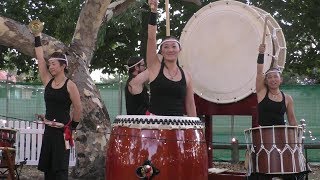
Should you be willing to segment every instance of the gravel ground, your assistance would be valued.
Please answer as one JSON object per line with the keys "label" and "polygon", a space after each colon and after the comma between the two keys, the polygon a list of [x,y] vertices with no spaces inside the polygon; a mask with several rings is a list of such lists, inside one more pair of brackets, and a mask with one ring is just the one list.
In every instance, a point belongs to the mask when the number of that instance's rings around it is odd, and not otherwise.
{"label": "gravel ground", "polygon": [[[36,166],[24,166],[20,174],[20,180],[43,180],[43,173],[39,171],[38,171]],[[215,168],[228,169],[228,171],[241,172],[245,172],[244,166],[243,163],[236,164],[224,163],[216,163],[215,161],[214,166]],[[310,180],[320,180],[320,164],[310,164],[310,166],[313,172],[309,173],[308,177],[309,179]],[[74,180],[73,178],[69,177],[69,180]]]}

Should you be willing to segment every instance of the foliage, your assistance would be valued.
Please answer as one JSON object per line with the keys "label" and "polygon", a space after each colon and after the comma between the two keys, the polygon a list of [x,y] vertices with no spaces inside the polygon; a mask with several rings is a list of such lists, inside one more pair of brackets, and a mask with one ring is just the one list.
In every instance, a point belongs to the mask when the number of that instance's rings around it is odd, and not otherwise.
{"label": "foliage", "polygon": [[128,9],[126,13],[113,18],[107,23],[102,26],[99,33],[99,38],[94,56],[91,63],[91,70],[96,69],[103,69],[103,73],[119,73],[127,71],[124,66],[131,55],[132,56],[136,56],[141,55],[139,52],[140,47],[139,43],[143,40],[139,36],[142,24],[141,18],[142,12],[146,10],[141,7],[145,4],[141,2],[137,2]]}
{"label": "foliage", "polygon": [[320,47],[319,43],[320,39],[320,1],[316,0],[303,0],[299,1],[293,0],[284,1],[274,0],[253,0],[252,4],[263,9],[271,14],[278,22],[282,28],[283,32],[285,35],[287,43],[287,50],[286,67],[284,73],[289,75],[296,74],[301,81],[306,84],[319,83],[320,79]]}
{"label": "foliage", "polygon": [[[45,24],[45,28],[43,32],[52,36],[56,38],[65,43],[69,43],[71,41],[77,20],[79,13],[81,9],[81,5],[85,0],[74,0],[70,1],[58,0],[53,1],[49,0],[44,0],[40,1],[36,0],[9,0],[11,1],[4,0],[0,0],[0,15],[6,17],[10,18],[14,20],[22,23],[27,24],[34,19],[39,19]],[[25,55],[15,51],[13,51],[9,48],[0,46],[1,59],[0,64],[0,69],[11,69],[15,67],[18,75],[25,73],[27,74],[26,81],[36,81],[38,72],[36,67],[34,66],[35,60]],[[5,57],[10,58],[5,61]]]}

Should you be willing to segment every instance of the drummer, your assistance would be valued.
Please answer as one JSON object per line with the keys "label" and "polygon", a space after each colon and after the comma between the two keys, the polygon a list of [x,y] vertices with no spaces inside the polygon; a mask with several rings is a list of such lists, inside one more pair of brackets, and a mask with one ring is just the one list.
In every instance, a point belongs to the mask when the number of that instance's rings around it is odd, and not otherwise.
{"label": "drummer", "polygon": [[180,42],[174,37],[168,37],[164,39],[160,45],[160,50],[161,58],[158,58],[157,53],[156,37],[157,23],[157,10],[158,4],[157,0],[149,0],[149,4],[151,8],[148,27],[147,54],[147,67],[149,71],[150,91],[151,91],[150,106],[149,111],[153,114],[158,115],[177,116],[181,116],[185,114],[189,116],[196,116],[196,110],[194,100],[194,96],[190,74],[181,68],[177,63],[179,54],[181,50]]}
{"label": "drummer", "polygon": [[286,112],[287,116],[289,125],[293,126],[297,126],[297,124],[294,112],[294,107],[293,100],[291,96],[282,92],[279,87],[282,82],[281,71],[277,68],[271,68],[264,74],[263,72],[264,62],[265,44],[261,44],[259,47],[259,53],[257,61],[257,67],[256,88],[258,104],[258,112],[259,116],[258,117],[259,125],[264,126],[281,125],[285,125],[284,115]]}
{"label": "drummer", "polygon": [[148,76],[149,74],[147,69],[146,71],[144,59],[141,57],[130,57],[128,61],[127,62],[127,67],[129,75],[129,77],[126,83],[125,90],[126,108],[128,116],[129,115],[145,115],[147,112],[149,105],[149,100],[148,89],[145,85],[145,82],[149,81],[148,80]]}

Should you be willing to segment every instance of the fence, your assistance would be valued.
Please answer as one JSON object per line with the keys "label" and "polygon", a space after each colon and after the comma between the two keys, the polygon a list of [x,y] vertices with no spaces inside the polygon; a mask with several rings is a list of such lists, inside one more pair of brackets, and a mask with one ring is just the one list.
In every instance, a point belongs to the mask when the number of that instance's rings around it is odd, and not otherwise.
{"label": "fence", "polygon": [[[1,133],[1,137],[5,135],[3,133],[11,132],[17,130],[15,142],[15,147],[16,153],[15,162],[18,163],[24,161],[26,158],[27,165],[38,165],[38,164],[40,153],[42,142],[42,138],[44,131],[44,125],[31,122],[23,121],[12,121],[0,120]],[[76,161],[75,154],[75,148],[71,148],[70,153],[69,166],[75,166]]]}
{"label": "fence", "polygon": [[[28,84],[24,83],[8,84],[0,82],[0,118],[10,120],[19,120],[30,121],[34,120],[34,114],[43,114],[45,109],[43,94],[44,89],[42,85]],[[305,142],[309,144],[319,143],[320,135],[320,107],[320,86],[318,85],[307,86],[299,85],[291,85],[289,86],[283,86],[282,90],[292,96],[294,100],[294,107],[297,120],[305,119],[307,123],[307,132]],[[235,137],[239,142],[239,144],[245,144],[244,130],[251,127],[251,117],[247,116],[213,116],[213,136],[212,140],[213,146],[226,145],[230,145],[231,139]],[[119,83],[113,83],[111,84],[97,84],[96,86],[100,91],[101,97],[107,108],[111,123],[117,114],[126,114],[124,93],[120,96],[123,89]],[[232,152],[218,149],[214,151],[214,161],[231,161],[231,153]],[[315,149],[308,149],[309,160],[311,161],[320,162],[320,151]],[[240,150],[240,159],[244,160],[244,150]]]}

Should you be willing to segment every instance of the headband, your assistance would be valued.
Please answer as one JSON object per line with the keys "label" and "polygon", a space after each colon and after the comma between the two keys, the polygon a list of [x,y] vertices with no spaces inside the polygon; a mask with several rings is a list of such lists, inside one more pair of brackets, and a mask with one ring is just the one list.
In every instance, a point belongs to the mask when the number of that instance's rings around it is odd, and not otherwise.
{"label": "headband", "polygon": [[142,58],[141,60],[131,66],[125,65],[124,65],[126,68],[128,70],[142,62],[144,59]]}
{"label": "headband", "polygon": [[179,46],[181,46],[180,42],[178,40],[174,39],[167,39],[163,41],[162,41],[159,46],[160,48],[164,43],[169,42],[175,42],[179,44]]}
{"label": "headband", "polygon": [[66,62],[66,66],[68,66],[68,62],[67,57],[64,53],[64,57],[66,58],[54,58],[54,57],[49,59],[48,61],[53,60],[61,60]]}
{"label": "headband", "polygon": [[275,73],[280,73],[281,75],[281,71],[277,69],[273,69],[269,71],[267,71],[265,75],[266,75],[270,73],[277,72]]}

